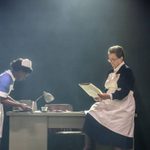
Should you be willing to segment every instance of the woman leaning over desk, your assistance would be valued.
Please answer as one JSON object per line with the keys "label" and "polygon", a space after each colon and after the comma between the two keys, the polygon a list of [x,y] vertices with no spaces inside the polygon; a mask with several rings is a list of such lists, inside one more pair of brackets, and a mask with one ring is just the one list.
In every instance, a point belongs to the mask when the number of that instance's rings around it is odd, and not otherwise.
{"label": "woman leaning over desk", "polygon": [[84,126],[84,131],[88,136],[91,140],[87,140],[86,144],[85,145],[84,150],[91,150],[95,149],[91,146],[95,145],[91,143],[95,142],[100,145],[104,145],[113,147],[114,150],[127,150],[132,149],[133,145],[134,124],[135,106],[135,102],[133,94],[134,88],[134,77],[131,69],[125,64],[124,59],[124,51],[122,47],[117,45],[113,46],[108,49],[108,61],[111,65],[112,66],[112,70],[108,73],[107,79],[105,83],[105,86],[106,92],[98,95],[99,96],[94,99],[97,101],[94,105],[93,104],[86,116]]}
{"label": "woman leaning over desk", "polygon": [[21,103],[15,100],[11,97],[10,98],[10,94],[13,89],[14,84],[16,80],[20,81],[23,80],[28,77],[28,76],[32,71],[32,61],[28,59],[19,58],[17,59],[12,61],[10,64],[11,69],[7,70],[0,74],[0,150],[1,150],[1,143],[3,127],[4,115],[3,105],[8,105],[14,107],[18,107],[22,109],[23,110],[31,110],[31,107],[24,103]]}

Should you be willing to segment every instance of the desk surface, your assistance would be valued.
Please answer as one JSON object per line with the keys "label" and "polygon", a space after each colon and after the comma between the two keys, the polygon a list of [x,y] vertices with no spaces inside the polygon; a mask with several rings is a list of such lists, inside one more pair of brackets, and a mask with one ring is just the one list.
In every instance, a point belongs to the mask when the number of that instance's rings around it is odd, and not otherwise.
{"label": "desk surface", "polygon": [[13,116],[71,116],[69,117],[73,116],[71,117],[76,116],[83,116],[81,117],[85,116],[85,115],[84,111],[73,111],[59,112],[43,112],[39,111],[31,112],[23,112],[9,111],[11,112],[7,112],[7,115],[12,117]]}

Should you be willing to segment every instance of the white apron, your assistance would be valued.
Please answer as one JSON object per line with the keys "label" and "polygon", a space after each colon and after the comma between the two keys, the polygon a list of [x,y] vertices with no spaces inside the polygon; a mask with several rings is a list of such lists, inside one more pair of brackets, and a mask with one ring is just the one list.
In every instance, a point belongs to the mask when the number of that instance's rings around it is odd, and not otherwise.
{"label": "white apron", "polygon": [[[128,95],[122,100],[116,100],[118,99],[113,100],[109,99],[101,101],[102,102],[97,102],[90,108],[89,113],[90,114],[101,124],[107,128],[115,132],[128,137],[133,137],[134,125],[135,104],[135,102],[132,91],[130,91]],[[113,93],[117,90],[119,90],[117,86],[117,82],[119,78],[120,74],[112,73],[110,74],[109,74],[108,78],[105,83],[105,87],[108,89],[107,93]]]}
{"label": "white apron", "polygon": [[4,117],[3,104],[0,103],[0,138],[2,138],[3,125]]}

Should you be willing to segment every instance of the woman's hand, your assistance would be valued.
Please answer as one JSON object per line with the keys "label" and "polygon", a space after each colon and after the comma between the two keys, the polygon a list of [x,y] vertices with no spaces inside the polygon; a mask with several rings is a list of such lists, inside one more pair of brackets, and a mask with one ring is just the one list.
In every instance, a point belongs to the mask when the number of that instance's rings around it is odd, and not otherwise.
{"label": "woman's hand", "polygon": [[31,107],[24,103],[20,103],[20,106],[19,106],[22,110],[27,111],[31,111],[33,109]]}
{"label": "woman's hand", "polygon": [[101,93],[103,94],[98,94],[99,98],[99,99],[103,100],[110,99],[110,95],[106,93]]}

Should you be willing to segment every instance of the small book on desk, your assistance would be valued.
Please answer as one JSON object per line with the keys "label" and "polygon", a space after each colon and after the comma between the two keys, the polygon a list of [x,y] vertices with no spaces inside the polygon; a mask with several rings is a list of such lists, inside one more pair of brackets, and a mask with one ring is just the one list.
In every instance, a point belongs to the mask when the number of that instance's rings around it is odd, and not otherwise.
{"label": "small book on desk", "polygon": [[98,97],[98,94],[101,94],[102,92],[100,89],[93,84],[91,83],[80,83],[79,86],[90,96],[94,98]]}

